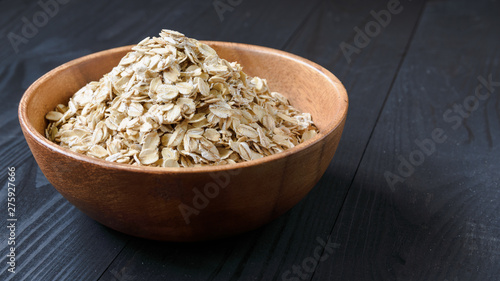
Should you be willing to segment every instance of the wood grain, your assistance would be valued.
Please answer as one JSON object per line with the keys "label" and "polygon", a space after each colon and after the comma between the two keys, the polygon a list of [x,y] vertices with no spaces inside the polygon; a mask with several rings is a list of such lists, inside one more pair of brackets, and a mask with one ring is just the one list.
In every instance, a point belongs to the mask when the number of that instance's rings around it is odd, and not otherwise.
{"label": "wood grain", "polygon": [[[77,210],[52,188],[39,169],[31,155],[24,163],[16,166],[16,216],[17,220],[16,235],[16,253],[18,262],[15,275],[2,269],[0,276],[1,280],[66,280],[70,279],[81,280],[87,279],[91,274],[105,270],[108,264],[99,262],[100,260],[113,259],[119,252],[129,237],[103,227]],[[6,253],[7,240],[8,234],[2,228],[2,234],[0,242],[2,252]],[[6,207],[6,190],[1,189],[1,201]],[[60,270],[54,271],[50,268],[57,268]]]}
{"label": "wood grain", "polygon": [[[387,2],[381,2],[333,3],[322,2],[307,19],[285,46],[287,51],[302,55],[319,63],[342,76],[353,100],[357,105],[353,114],[349,113],[347,123],[353,130],[345,130],[339,147],[344,145],[344,149],[339,149],[333,162],[317,185],[302,202],[285,215],[261,229],[239,237],[238,246],[233,246],[232,242],[195,246],[204,250],[191,250],[186,253],[178,251],[175,245],[166,244],[162,246],[146,244],[141,240],[132,240],[130,245],[141,250],[125,250],[115,261],[111,267],[118,271],[123,270],[138,280],[147,280],[154,277],[153,271],[178,280],[189,280],[188,276],[193,275],[193,280],[281,280],[283,273],[310,256],[317,245],[316,238],[327,240],[362,155],[364,149],[391,83],[422,6],[422,2],[410,5],[401,18],[394,17],[394,23],[360,54],[360,58],[349,65],[338,49],[339,42],[352,40],[354,26],[364,26],[371,9],[380,10]],[[145,260],[145,264],[129,270],[128,264],[135,264],[135,260]],[[165,270],[158,270],[158,265],[164,257],[169,263],[161,263]],[[198,265],[196,270],[184,264]],[[364,5],[364,10],[359,9],[359,5]],[[158,258],[149,259],[151,255]]]}
{"label": "wood grain", "polygon": [[[500,247],[497,241],[500,222],[498,218],[500,193],[499,188],[500,131],[499,100],[496,94],[478,104],[478,108],[455,130],[452,123],[444,119],[443,114],[455,104],[462,104],[468,96],[473,95],[479,82],[477,77],[493,74],[493,81],[500,81],[498,43],[495,28],[500,22],[493,14],[500,6],[493,2],[472,3],[467,2],[436,1],[427,4],[407,55],[402,64],[341,212],[338,222],[332,232],[332,240],[340,245],[335,256],[319,266],[312,280],[471,280],[497,280],[499,275]],[[430,152],[421,165],[414,165],[414,172],[391,189],[384,176],[387,171],[400,175],[398,168],[402,156],[408,161],[414,150],[423,150],[414,142],[432,138],[432,131],[441,128],[448,138],[442,143],[427,146]]]}
{"label": "wood grain", "polygon": [[[62,245],[57,241],[65,238],[65,231],[56,224],[47,233],[59,233],[54,237],[37,231],[31,237],[48,249],[57,243],[66,255],[36,256],[23,262],[15,280],[32,280],[34,276],[49,280],[282,280],[282,274],[312,255],[317,244],[316,237],[336,243],[332,255],[318,266],[315,273],[308,273],[305,280],[496,280],[498,275],[498,140],[499,104],[496,97],[485,103],[455,131],[442,118],[443,111],[464,100],[477,87],[477,75],[494,73],[498,67],[497,4],[492,1],[429,1],[422,11],[423,1],[400,1],[405,10],[392,17],[392,22],[348,63],[338,47],[341,42],[353,43],[355,26],[362,28],[373,19],[369,12],[385,9],[389,1],[243,1],[231,11],[224,13],[224,21],[220,21],[211,1],[151,1],[149,6],[139,1],[104,2],[72,0],[16,54],[10,47],[5,34],[22,29],[21,16],[30,16],[39,9],[35,1],[0,1],[0,38],[5,45],[0,50],[0,167],[35,165],[17,124],[15,109],[22,93],[33,81],[52,68],[77,57],[107,48],[136,43],[146,34],[153,35],[162,27],[177,29],[194,38],[249,43],[283,49],[310,59],[327,68],[341,79],[350,94],[350,109],[345,131],[334,160],[310,194],[288,213],[262,228],[239,236],[209,243],[182,244],[153,242],[136,238],[128,239],[93,222],[74,208],[63,219],[72,221],[74,215],[83,217],[72,240]],[[435,127],[447,128],[448,139],[393,193],[384,181],[383,172],[397,170],[398,155],[408,156],[415,148],[414,140],[428,138]],[[64,201],[50,201],[58,193],[38,176],[40,187],[47,193],[37,193],[37,182],[25,181],[21,195],[34,203],[22,211],[23,218],[38,218],[30,222],[31,227],[44,226],[44,221],[36,211],[49,201],[56,207]],[[0,204],[5,205],[5,191],[0,189]],[[20,177],[34,179],[36,172]],[[33,265],[38,265],[30,274],[23,276]],[[6,177],[0,173],[1,189]],[[5,230],[0,228],[0,237],[5,237]],[[37,250],[33,246],[23,254]],[[10,277],[1,272],[0,279]],[[71,263],[65,261],[75,255]],[[5,244],[0,242],[1,253]],[[342,206],[342,216],[337,217]]]}
{"label": "wood grain", "polygon": [[[232,18],[220,23],[210,1],[169,1],[167,5],[162,1],[156,1],[147,6],[137,3],[128,2],[111,4],[95,1],[73,1],[61,9],[59,15],[55,17],[33,38],[26,45],[22,45],[19,54],[15,54],[11,48],[1,48],[2,66],[6,70],[0,79],[2,87],[0,94],[3,101],[7,98],[12,100],[16,107],[22,93],[34,80],[49,70],[71,59],[96,51],[116,46],[136,43],[146,35],[165,27],[180,30],[193,37],[226,40],[236,35],[240,36],[249,42],[265,44],[266,42],[259,41],[262,36],[258,34],[271,28],[276,30],[271,37],[283,38],[268,43],[270,47],[272,42],[277,42],[278,46],[285,43],[280,40],[286,40],[311,8],[306,5],[298,6],[288,10],[290,15],[299,21],[284,25],[277,17],[272,23],[251,16],[246,22],[248,28],[260,28],[253,35],[241,34],[235,24],[245,10],[242,9],[235,13],[225,13]],[[2,11],[10,13],[0,20],[6,20],[6,24],[0,27],[4,35],[11,31],[20,32],[21,16],[34,14],[39,8],[35,2],[18,6],[2,1]],[[97,265],[109,263],[112,259],[96,254],[96,251],[108,251],[105,243],[96,247],[92,244],[88,245],[87,239],[82,238],[74,242],[78,245],[85,245],[84,250],[81,254],[93,258],[86,264],[97,269],[88,273],[86,278],[90,279],[101,274]],[[19,158],[21,154],[15,154],[16,158],[6,157],[2,164],[6,166],[33,160],[29,158]],[[62,258],[54,256],[45,263],[47,269],[58,268]],[[20,137],[20,131],[13,121],[14,126],[3,126],[2,132],[14,132]],[[278,10],[282,10],[281,5],[274,5],[274,10],[265,9],[264,17],[270,17]],[[18,148],[28,156],[30,154],[24,141],[20,140]],[[236,27],[230,32],[222,33],[218,31],[226,25]],[[134,29],[129,25],[121,26],[119,19],[123,22],[136,23]],[[79,280],[69,272],[67,278]],[[4,153],[12,149],[2,150],[1,156],[9,156]],[[5,103],[1,103],[2,108],[12,106]],[[203,35],[196,32],[203,29]],[[29,267],[30,263],[26,261],[25,266]],[[116,15],[110,19],[109,15]],[[5,139],[5,143],[12,143]],[[262,8],[262,3],[257,5]],[[36,213],[36,208],[31,211]],[[80,232],[83,236],[86,232]],[[148,21],[144,22],[145,17]]]}
{"label": "wood grain", "polygon": [[[257,228],[286,212],[303,198],[317,182],[331,161],[340,140],[347,115],[348,99],[346,91],[339,80],[327,70],[312,62],[297,56],[274,49],[245,44],[211,41],[202,41],[216,50],[219,56],[230,61],[236,61],[245,67],[249,75],[266,77],[271,89],[283,93],[296,108],[311,114],[319,133],[307,142],[280,153],[256,160],[229,165],[180,168],[137,167],[109,162],[72,152],[53,143],[43,135],[47,124],[45,115],[59,104],[65,104],[74,93],[91,81],[96,81],[115,66],[131,50],[131,46],[120,47],[92,54],[67,63],[49,72],[33,83],[24,94],[19,106],[19,119],[23,133],[34,156],[44,175],[65,198],[89,216],[111,228],[132,235],[156,240],[175,241],[196,241],[225,237]],[[195,219],[179,211],[181,205],[194,211]],[[210,183],[212,187],[207,192]]]}

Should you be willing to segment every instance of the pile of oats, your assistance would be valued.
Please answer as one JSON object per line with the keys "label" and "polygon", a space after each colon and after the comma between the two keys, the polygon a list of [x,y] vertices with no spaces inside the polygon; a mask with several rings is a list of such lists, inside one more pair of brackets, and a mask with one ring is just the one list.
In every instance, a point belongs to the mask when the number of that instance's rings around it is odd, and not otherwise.
{"label": "pile of oats", "polygon": [[278,93],[269,91],[266,80],[246,75],[239,64],[221,59],[213,49],[207,45],[171,30],[162,30],[160,37],[146,38],[133,48],[110,73],[106,74],[97,82],[91,82],[74,94],[67,106],[60,104],[45,116],[49,121],[45,134],[48,139],[73,151],[112,162],[165,167],[186,167],[235,163],[259,158],[281,152],[315,136],[318,131],[312,122],[310,114],[300,112],[291,106],[286,98]]}

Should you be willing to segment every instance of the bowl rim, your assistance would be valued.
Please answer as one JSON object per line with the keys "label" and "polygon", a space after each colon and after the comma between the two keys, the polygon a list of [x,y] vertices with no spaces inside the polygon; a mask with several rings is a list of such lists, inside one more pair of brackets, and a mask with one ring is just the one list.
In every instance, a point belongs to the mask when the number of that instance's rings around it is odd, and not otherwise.
{"label": "bowl rim", "polygon": [[326,130],[322,130],[314,137],[282,152],[267,156],[258,159],[231,164],[195,167],[164,167],[136,166],[128,164],[110,162],[103,159],[96,158],[72,151],[48,140],[44,135],[38,132],[30,122],[28,122],[27,107],[28,102],[35,94],[37,88],[47,80],[55,73],[65,70],[90,59],[95,59],[106,56],[111,53],[123,52],[131,48],[136,45],[130,45],[112,48],[93,53],[74,59],[59,66],[49,71],[32,83],[24,93],[19,103],[18,112],[19,121],[22,128],[34,141],[52,151],[73,159],[106,168],[134,172],[144,172],[158,174],[168,173],[173,174],[182,174],[205,173],[237,170],[252,166],[256,166],[286,158],[292,154],[305,150],[313,146],[335,131],[342,123],[346,118],[349,102],[346,90],[340,80],[328,70],[321,66],[309,60],[288,52],[267,47],[249,44],[232,42],[199,40],[201,42],[213,46],[222,46],[239,49],[250,49],[255,52],[276,55],[280,57],[294,61],[301,64],[325,77],[336,89],[340,100],[346,101],[339,108],[331,125],[326,128]]}

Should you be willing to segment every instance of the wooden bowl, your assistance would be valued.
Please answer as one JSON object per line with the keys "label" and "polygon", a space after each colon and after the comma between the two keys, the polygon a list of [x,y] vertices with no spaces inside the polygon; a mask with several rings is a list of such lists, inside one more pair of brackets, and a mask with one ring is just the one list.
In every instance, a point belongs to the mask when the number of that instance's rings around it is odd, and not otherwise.
{"label": "wooden bowl", "polygon": [[322,176],[334,155],[342,133],[347,113],[348,101],[346,90],[338,79],[326,69],[308,60],[286,52],[258,46],[234,43],[207,41],[222,57],[230,61],[238,61],[249,75],[266,78],[271,90],[279,92],[288,97],[292,105],[304,112],[309,112],[321,132],[312,139],[282,153],[242,163],[210,167],[176,168],[138,167],[125,164],[117,164],[75,153],[51,142],[44,137],[44,129],[47,124],[44,116],[58,104],[67,102],[74,93],[90,81],[97,80],[112,69],[132,46],[120,47],[92,54],[66,63],[45,74],[28,88],[19,105],[19,119],[24,135],[33,154],[44,175],[65,198],[90,217],[111,228],[132,235],[156,240],[189,241],[212,239],[232,235],[254,229],[278,217],[299,202],[313,187]]}

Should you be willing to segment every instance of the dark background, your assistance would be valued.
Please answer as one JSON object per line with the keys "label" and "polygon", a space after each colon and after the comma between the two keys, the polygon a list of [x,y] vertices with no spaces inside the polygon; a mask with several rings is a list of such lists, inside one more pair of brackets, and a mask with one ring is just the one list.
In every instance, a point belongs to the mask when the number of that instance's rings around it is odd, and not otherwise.
{"label": "dark background", "polygon": [[[42,7],[35,1],[3,0],[0,6],[0,280],[394,280],[500,280],[500,108],[498,95],[500,91],[500,1],[419,1],[402,0],[385,27],[376,24],[370,11],[379,12],[395,1],[253,1],[249,0],[185,1],[67,1],[44,20]],[[322,179],[306,198],[286,214],[262,228],[224,240],[185,244],[149,241],[121,234],[94,222],[71,205],[48,183],[35,162],[22,135],[17,118],[17,107],[22,94],[32,82],[58,65],[93,52],[138,42],[147,36],[156,36],[162,28],[175,29],[197,39],[241,42],[281,49],[317,62],[339,77],[348,91],[350,104],[346,126],[336,155]],[[17,168],[16,239],[16,274],[7,272],[7,198],[7,166]],[[482,100],[474,99],[475,90],[481,83],[479,77],[493,80],[489,96]],[[316,266],[310,262],[318,245],[327,258]],[[35,15],[39,15],[37,32],[22,29]],[[362,41],[356,30],[372,25],[371,34]],[[340,47],[348,45],[357,51],[346,56]],[[401,177],[393,186],[387,182],[387,175]],[[433,131],[443,133],[440,143],[432,139]],[[331,241],[325,250],[317,240]],[[427,150],[416,144],[425,141]],[[293,274],[294,267],[303,273]],[[488,94],[484,86],[480,93]]]}

